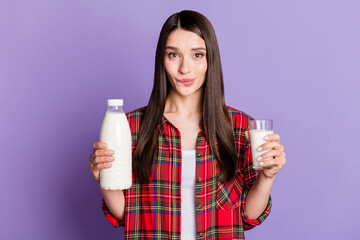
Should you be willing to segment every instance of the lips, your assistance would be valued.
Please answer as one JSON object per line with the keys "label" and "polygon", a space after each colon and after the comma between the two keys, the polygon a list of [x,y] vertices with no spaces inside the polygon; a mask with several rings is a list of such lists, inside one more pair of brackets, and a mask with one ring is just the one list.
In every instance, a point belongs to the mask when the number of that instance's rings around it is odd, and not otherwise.
{"label": "lips", "polygon": [[176,81],[179,81],[177,82],[184,84],[185,86],[189,86],[193,84],[194,80],[195,79],[181,79]]}

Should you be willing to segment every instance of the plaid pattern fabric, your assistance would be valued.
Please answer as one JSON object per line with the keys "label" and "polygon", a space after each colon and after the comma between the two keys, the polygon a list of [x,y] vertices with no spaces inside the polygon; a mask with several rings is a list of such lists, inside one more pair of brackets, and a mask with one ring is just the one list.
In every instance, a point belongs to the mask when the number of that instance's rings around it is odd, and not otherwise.
{"label": "plaid pattern fabric", "polygon": [[[252,163],[250,147],[245,138],[244,132],[248,127],[248,120],[252,118],[244,113],[233,108],[227,107],[232,120],[238,158],[236,175],[233,181],[222,184],[218,182],[216,176],[218,172],[217,166],[218,162],[211,152],[202,128],[197,138],[196,151],[196,219],[197,239],[244,239],[244,231],[259,225],[270,214],[271,204],[271,197],[263,214],[256,220],[252,220],[247,217],[245,210],[245,199],[248,191],[255,180],[258,172],[252,169]],[[149,184],[140,184],[134,180],[131,189],[124,190],[125,198],[125,220],[120,222],[111,215],[103,200],[103,210],[106,217],[114,227],[125,226],[125,239],[181,239],[181,158],[181,149],[180,132],[164,116],[159,127],[159,147],[153,170]],[[133,150],[136,145],[139,128],[145,108],[141,108],[127,114],[128,120],[132,132]]]}

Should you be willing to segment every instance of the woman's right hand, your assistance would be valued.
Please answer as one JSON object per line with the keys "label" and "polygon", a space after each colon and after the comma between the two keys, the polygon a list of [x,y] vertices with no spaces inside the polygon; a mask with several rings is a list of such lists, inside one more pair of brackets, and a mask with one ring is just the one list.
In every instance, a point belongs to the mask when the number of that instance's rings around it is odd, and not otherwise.
{"label": "woman's right hand", "polygon": [[107,144],[103,142],[97,142],[93,144],[93,150],[92,154],[90,154],[89,158],[89,162],[90,170],[95,180],[99,183],[100,179],[100,170],[106,168],[110,168],[112,165],[111,161],[114,161],[114,151],[109,149],[107,149]]}

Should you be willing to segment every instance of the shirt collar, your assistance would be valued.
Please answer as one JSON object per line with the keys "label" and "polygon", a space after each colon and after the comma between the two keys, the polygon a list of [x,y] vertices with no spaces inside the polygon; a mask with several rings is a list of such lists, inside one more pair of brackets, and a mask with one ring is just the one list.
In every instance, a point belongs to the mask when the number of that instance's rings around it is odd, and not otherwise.
{"label": "shirt collar", "polygon": [[[165,116],[166,115],[163,115],[159,126],[159,131],[161,135],[165,129],[166,125],[167,126],[177,129]],[[203,132],[204,134],[204,123],[203,118],[202,118],[199,124],[200,130],[201,135]]]}

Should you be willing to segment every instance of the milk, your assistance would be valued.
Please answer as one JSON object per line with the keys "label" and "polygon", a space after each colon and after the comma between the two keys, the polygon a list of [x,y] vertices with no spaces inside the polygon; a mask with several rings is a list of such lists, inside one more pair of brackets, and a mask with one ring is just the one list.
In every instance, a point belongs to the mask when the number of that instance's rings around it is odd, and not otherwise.
{"label": "milk", "polygon": [[108,168],[102,169],[100,173],[100,184],[102,189],[109,190],[121,190],[130,188],[132,184],[132,167],[131,144],[131,134],[128,122],[122,107],[123,103],[121,99],[108,99],[108,109],[102,124],[100,135],[100,141],[108,144],[108,149],[113,150],[115,159],[112,163],[112,167]]}
{"label": "milk", "polygon": [[266,152],[271,151],[269,150],[265,150],[261,152],[257,151],[257,148],[263,144],[267,142],[267,141],[264,140],[264,137],[270,134],[273,134],[273,130],[250,130],[251,149],[253,164],[253,168],[258,170],[263,168],[259,165],[259,163],[256,159],[261,155]]}

